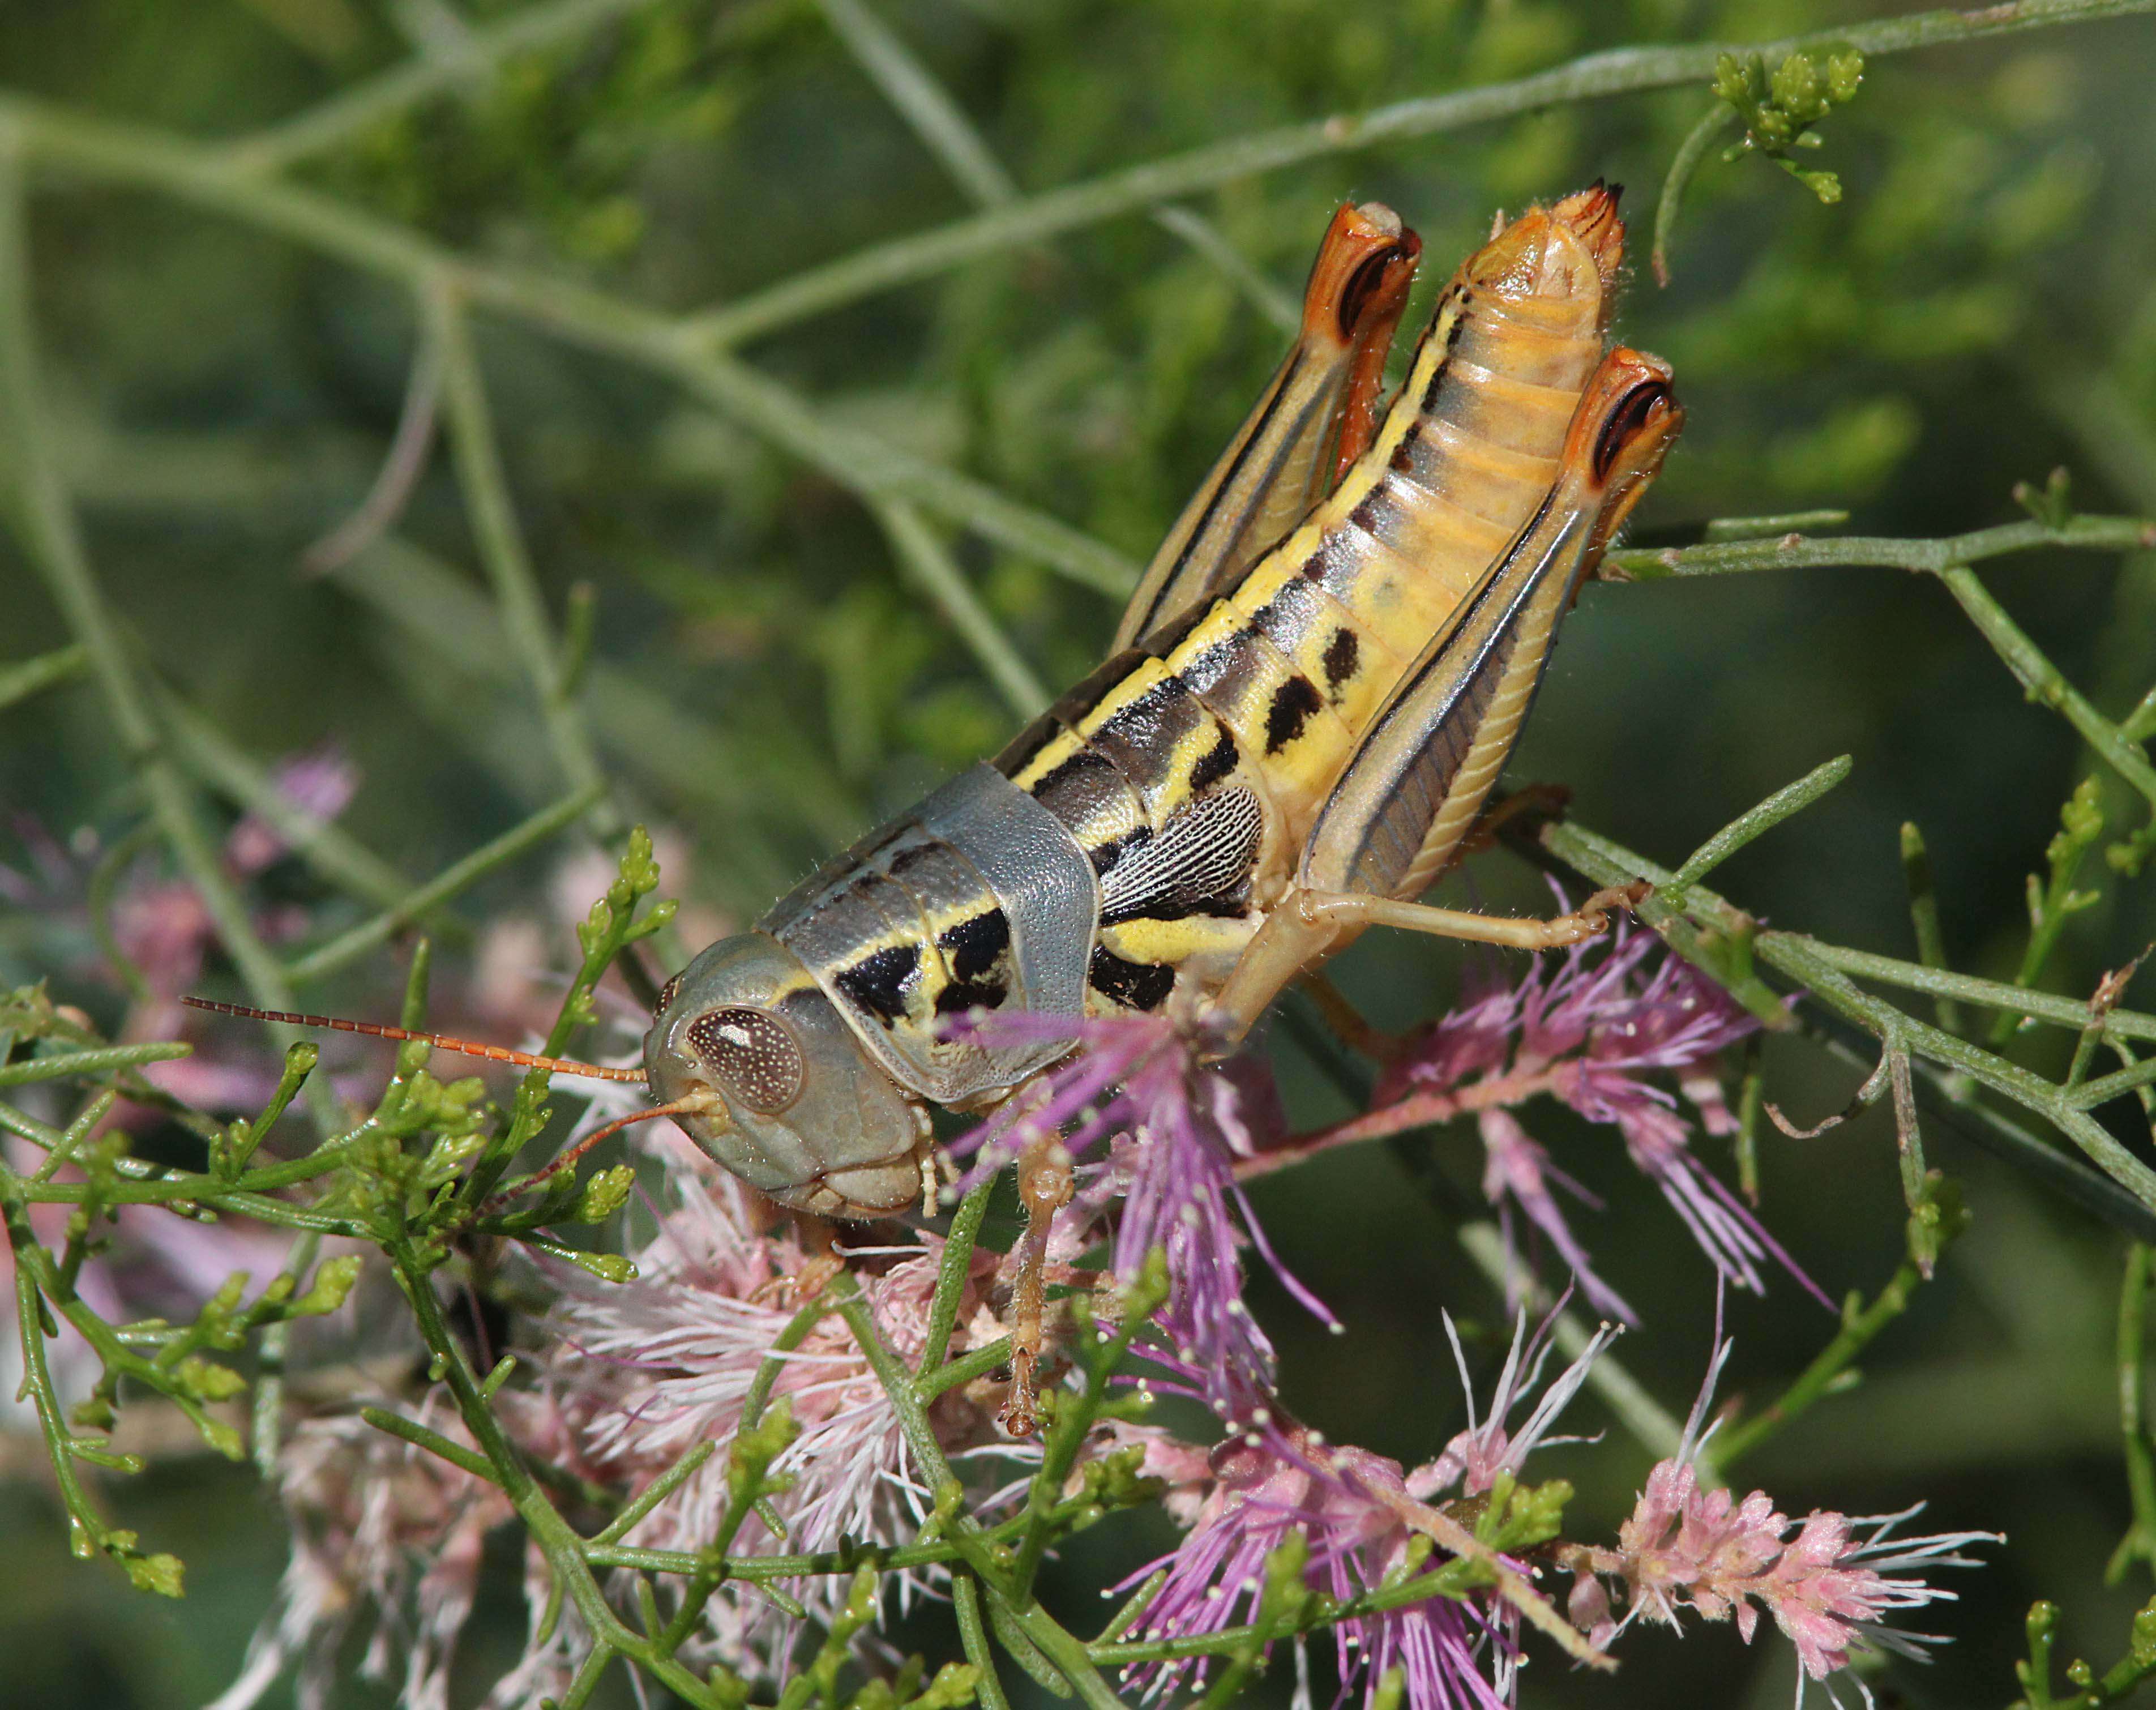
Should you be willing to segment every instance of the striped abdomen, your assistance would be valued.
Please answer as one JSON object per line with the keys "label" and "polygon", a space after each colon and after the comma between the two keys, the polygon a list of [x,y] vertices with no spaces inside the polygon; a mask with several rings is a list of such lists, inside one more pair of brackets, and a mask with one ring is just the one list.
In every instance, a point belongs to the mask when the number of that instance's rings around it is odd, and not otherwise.
{"label": "striped abdomen", "polygon": [[1550,490],[1571,417],[1599,357],[1623,234],[1612,195],[1597,188],[1517,220],[1464,265],[1443,295],[1404,385],[1368,451],[1306,520],[1209,605],[1142,639],[1066,696],[995,763],[1072,830],[1101,877],[1105,911],[1089,976],[1095,1009],[1156,1009],[1180,981],[1214,989],[1293,873],[1311,822],[1392,689]]}

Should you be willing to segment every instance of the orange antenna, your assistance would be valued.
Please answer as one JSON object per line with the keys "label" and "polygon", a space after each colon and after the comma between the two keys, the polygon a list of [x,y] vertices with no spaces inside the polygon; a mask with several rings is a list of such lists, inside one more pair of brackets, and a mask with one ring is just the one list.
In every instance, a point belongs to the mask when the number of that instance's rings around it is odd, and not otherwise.
{"label": "orange antenna", "polygon": [[187,996],[180,1000],[189,1007],[218,1014],[311,1028],[326,1029],[395,1040],[424,1042],[443,1050],[465,1055],[588,1078],[643,1083],[647,1078],[642,1069],[601,1066],[534,1054],[429,1032],[413,1031],[398,1027],[320,1015],[270,1010]]}
{"label": "orange antenna", "polygon": [[638,1111],[603,1125],[568,1148],[540,1171],[489,1199],[480,1209],[490,1213],[523,1193],[533,1189],[570,1166],[603,1142],[629,1126],[654,1118],[711,1112],[723,1108],[722,1101],[708,1090],[701,1089],[677,1101]]}

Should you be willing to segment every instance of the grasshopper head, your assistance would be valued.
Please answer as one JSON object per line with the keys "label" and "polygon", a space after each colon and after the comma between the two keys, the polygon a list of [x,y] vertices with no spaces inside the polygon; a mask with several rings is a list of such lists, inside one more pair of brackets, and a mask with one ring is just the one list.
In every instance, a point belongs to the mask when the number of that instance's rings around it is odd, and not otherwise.
{"label": "grasshopper head", "polygon": [[701,953],[665,990],[645,1044],[646,1070],[654,1097],[668,1101],[709,1095],[711,1108],[677,1118],[701,1148],[722,1166],[787,1206],[824,1215],[870,1218],[901,1211],[922,1191],[919,1158],[928,1132],[925,1110],[869,1060],[851,1030],[794,955],[766,934],[752,932],[721,941]]}

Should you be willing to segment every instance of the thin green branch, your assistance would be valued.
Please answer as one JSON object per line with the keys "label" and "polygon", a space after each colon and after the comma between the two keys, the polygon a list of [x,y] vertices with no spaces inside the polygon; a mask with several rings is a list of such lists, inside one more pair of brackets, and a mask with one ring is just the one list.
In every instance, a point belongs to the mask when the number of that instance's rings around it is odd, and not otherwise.
{"label": "thin green branch", "polygon": [[427,1426],[380,1407],[365,1406],[360,1410],[362,1419],[370,1425],[420,1449],[488,1483],[499,1485],[499,1479],[487,1458],[449,1440]]}
{"label": "thin green branch", "polygon": [[947,1235],[919,1358],[919,1369],[924,1375],[936,1372],[944,1362],[962,1302],[978,1235],[994,1189],[994,1177],[989,1176],[966,1194],[953,1214]]}
{"label": "thin green branch", "polygon": [[866,74],[959,187],[975,203],[992,208],[1018,198],[1018,187],[960,107],[896,33],[861,0],[816,0],[830,26]]}
{"label": "thin green branch", "polygon": [[[18,496],[11,517],[28,557],[86,653],[126,762],[137,777],[177,861],[200,896],[218,938],[261,1008],[290,1009],[293,1001],[279,963],[255,932],[247,909],[200,820],[192,793],[167,752],[129,654],[95,583],[74,506],[58,467],[38,377],[38,356],[32,321],[26,209],[26,140],[18,120],[0,110],[0,417],[11,449]],[[334,1096],[326,1081],[308,1088],[309,1108],[325,1134],[337,1121]]]}
{"label": "thin green branch", "polygon": [[[1843,972],[1943,999],[1953,999],[2077,1030],[2088,1024],[2089,1012],[2086,1001],[2031,991],[2024,988],[1806,938],[1809,953]],[[2117,1009],[2105,1017],[2106,1037],[2156,1040],[2156,1016]]]}
{"label": "thin green branch", "polygon": [[552,1506],[487,1403],[460,1342],[449,1327],[433,1291],[430,1262],[407,1240],[391,1241],[388,1248],[423,1338],[446,1380],[461,1418],[499,1484],[547,1562],[555,1582],[576,1608],[599,1650],[627,1656],[701,1710],[724,1710],[725,1702],[714,1689],[661,1647],[655,1639],[630,1629],[615,1616],[584,1555],[585,1543]]}
{"label": "thin green branch", "polygon": [[1650,259],[1651,270],[1658,284],[1666,288],[1673,276],[1667,259],[1669,244],[1686,189],[1716,138],[1737,116],[1733,109],[1718,98],[1688,132],[1673,157],[1656,204]]}
{"label": "thin green branch", "polygon": [[2106,1582],[2117,1584],[2136,1559],[2156,1570],[2156,1460],[2144,1420],[2146,1299],[2151,1268],[2151,1248],[2136,1241],[2129,1245],[2124,1266],[2116,1332],[2117,1385],[2122,1442],[2133,1520],[2107,1566]]}
{"label": "thin green branch", "polygon": [[[978,206],[989,209],[1007,207],[1022,199],[1019,188],[963,111],[900,38],[860,0],[818,0],[828,21],[866,73],[958,187]],[[1154,222],[1183,242],[1245,294],[1271,323],[1291,337],[1300,328],[1300,306],[1235,249],[1211,222],[1186,207],[1163,206],[1152,210]]]}
{"label": "thin green branch", "polygon": [[23,1086],[68,1076],[100,1076],[114,1070],[181,1059],[192,1055],[192,1047],[178,1042],[151,1042],[98,1047],[27,1056],[0,1066],[0,1088]]}
{"label": "thin green branch", "polygon": [[[160,686],[156,703],[177,756],[200,783],[268,823],[297,857],[324,880],[378,907],[393,907],[411,891],[411,882],[399,871],[332,823],[313,816],[275,787],[269,771],[250,757],[203,715]],[[438,929],[463,932],[462,923],[444,917]]]}
{"label": "thin green branch", "polygon": [[421,283],[420,299],[430,342],[441,354],[443,405],[467,513],[511,642],[536,699],[562,773],[578,797],[588,797],[596,831],[609,838],[623,829],[620,815],[605,803],[606,782],[582,713],[564,677],[562,646],[549,619],[514,505],[470,330],[454,284],[439,275]]}
{"label": "thin green branch", "polygon": [[1939,573],[1996,557],[2048,547],[2111,552],[2140,551],[2156,546],[2156,522],[2139,517],[2076,516],[2056,530],[2035,521],[2007,524],[1944,537],[1812,537],[1790,532],[1776,538],[1708,543],[1684,548],[1627,549],[1609,553],[1600,572],[1605,580],[1645,581],[1682,577],[1818,567],[1881,567]]}
{"label": "thin green branch", "polygon": [[[1901,856],[1910,905],[1912,927],[1920,962],[1925,968],[1943,973],[1948,971],[1938,904],[1929,855],[1919,827],[1912,821],[1903,823],[1900,837]],[[1939,994],[1935,999],[1935,1014],[1941,1027],[1950,1033],[1960,1033],[1964,1027],[1958,1007],[1953,997]]]}
{"label": "thin green branch", "polygon": [[1763,1443],[1835,1388],[1869,1344],[1907,1308],[1915,1290],[1931,1273],[1931,1258],[1966,1226],[1966,1215],[1935,1175],[1928,1185],[1941,1214],[1928,1220],[1920,1207],[1909,1221],[1909,1252],[1869,1306],[1852,1290],[1845,1302],[1840,1331],[1779,1397],[1755,1414],[1717,1431],[1702,1452],[1719,1478],[1731,1466]]}
{"label": "thin green branch", "polygon": [[603,798],[605,787],[596,780],[576,790],[447,867],[430,881],[409,891],[398,904],[295,959],[286,968],[287,978],[295,986],[305,985],[347,967],[464,891],[573,825]]}
{"label": "thin green branch", "polygon": [[[1748,971],[1755,957],[1809,992],[1810,997],[1882,1042],[1959,1072],[2049,1122],[2145,1207],[2156,1208],[2156,1174],[2075,1103],[2070,1091],[1871,996],[1851,982],[1837,963],[1851,956],[1792,932],[1759,930],[1749,916],[1702,887],[1693,887],[1687,919],[1652,896],[1640,907],[1640,917],[1679,953],[1727,987],[1758,983]],[[1539,831],[1541,846],[1602,885],[1640,878],[1666,884],[1667,876],[1629,850],[1573,824],[1552,824]],[[1912,964],[1888,964],[1915,971],[1926,986],[1938,977]],[[2076,1005],[2075,1024],[2086,1023],[2086,1009]],[[1956,995],[1974,995],[1961,987]]]}
{"label": "thin green branch", "polygon": [[1590,54],[1534,75],[1254,133],[1124,169],[938,228],[861,249],[695,317],[694,330],[709,349],[730,346],[881,290],[928,277],[965,262],[1309,160],[1455,130],[1573,102],[1666,88],[1707,85],[1721,54],[1759,52],[1772,59],[1811,48],[1847,45],[1871,57],[1944,44],[2156,9],[2156,0],[2023,0],[1975,10],[1919,13],[1772,41],[1621,48]]}
{"label": "thin green branch", "polygon": [[1846,779],[1854,765],[1852,757],[1845,754],[1820,766],[1804,777],[1780,789],[1720,829],[1684,860],[1663,891],[1665,901],[1673,908],[1683,909],[1687,889],[1768,830],[1812,804]]}
{"label": "thin green branch", "polygon": [[2059,712],[2118,775],[2156,807],[2156,771],[2138,746],[2124,740],[2115,724],[2102,716],[2064,677],[1989,593],[1971,568],[1957,567],[1946,569],[1940,577],[1953,596],[2023,687],[2030,698]]}
{"label": "thin green branch", "polygon": [[1048,707],[1051,696],[963,576],[946,547],[909,501],[878,497],[870,501],[902,572],[925,594],[960,636],[1014,713],[1022,720],[1029,720]]}
{"label": "thin green branch", "polygon": [[475,90],[491,81],[511,56],[549,46],[654,4],[657,0],[547,0],[494,23],[470,29],[457,52],[421,54],[287,120],[224,146],[221,152],[232,171],[245,174],[274,173],[323,153],[429,99],[454,91]]}
{"label": "thin green branch", "polygon": [[104,121],[20,95],[0,95],[0,121],[16,126],[25,150],[40,160],[91,178],[157,190],[418,289],[434,280],[457,289],[467,303],[539,327],[567,341],[665,376],[853,492],[908,496],[989,538],[1119,598],[1136,584],[1137,565],[1126,555],[978,481],[916,457],[871,435],[828,424],[798,394],[740,363],[702,352],[679,321],[598,290],[532,271],[456,255],[415,233],[295,186],[234,171],[216,151],[167,132]]}
{"label": "thin green branch", "polygon": [[87,649],[77,644],[0,667],[0,710],[4,710],[50,687],[69,682],[88,672],[91,661]]}

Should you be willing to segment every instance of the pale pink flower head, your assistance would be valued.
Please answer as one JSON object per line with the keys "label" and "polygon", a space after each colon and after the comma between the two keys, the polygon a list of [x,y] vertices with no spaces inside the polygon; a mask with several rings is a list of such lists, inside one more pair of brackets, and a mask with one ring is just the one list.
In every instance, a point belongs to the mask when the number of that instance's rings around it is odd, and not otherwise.
{"label": "pale pink flower head", "polygon": [[[1887,1651],[1921,1661],[1923,1646],[1946,1642],[1941,1636],[1906,1632],[1884,1625],[1890,1614],[1955,1598],[1909,1571],[1979,1565],[1962,1552],[1974,1543],[2002,1541],[1994,1534],[1964,1531],[1904,1539],[1891,1537],[1893,1528],[1921,1511],[1921,1504],[1893,1516],[1856,1517],[1820,1509],[1797,1523],[1757,1489],[1743,1497],[1702,1481],[1697,1459],[1712,1430],[1700,1430],[1731,1343],[1720,1340],[1676,1456],[1657,1463],[1620,1531],[1616,1548],[1576,1548],[1565,1563],[1578,1575],[1568,1608],[1573,1620],[1604,1646],[1638,1616],[1676,1629],[1683,1611],[1712,1621],[1732,1620],[1748,1644],[1764,1610],[1794,1646],[1804,1680],[1824,1681],[1847,1666],[1856,1650]],[[1613,1613],[1613,1590],[1626,1609],[1621,1620]]]}
{"label": "pale pink flower head", "polygon": [[[562,1266],[546,1357],[583,1454],[603,1481],[634,1497],[698,1445],[731,1441],[766,1358],[779,1363],[769,1395],[788,1406],[798,1433],[770,1470],[788,1487],[767,1498],[786,1531],[774,1538],[759,1515],[748,1518],[732,1548],[740,1554],[821,1551],[851,1541],[909,1542],[928,1516],[934,1497],[919,1475],[889,1398],[840,1318],[824,1317],[795,1348],[773,1355],[773,1347],[801,1306],[793,1282],[811,1267],[792,1231],[764,1231],[751,1192],[730,1176],[701,1181],[685,1172],[673,1179],[680,1204],[663,1216],[656,1237],[633,1253],[639,1275],[627,1284],[605,1283]],[[746,1584],[711,1601],[696,1651],[750,1676],[783,1676],[798,1626]],[[904,1359],[916,1358],[923,1343],[942,1246],[930,1245],[850,1256],[885,1260],[881,1269],[857,1271],[882,1339]],[[955,1389],[936,1399],[931,1415],[947,1455],[984,1475],[975,1500],[992,1500],[1011,1462],[1037,1456],[1037,1449],[1002,1442],[991,1428],[995,1403]],[[706,1548],[726,1507],[726,1457],[716,1455],[636,1527],[625,1541],[645,1547],[692,1550]],[[951,1350],[963,1353],[977,1331],[998,1334],[984,1307],[997,1256],[978,1254]],[[813,1616],[828,1617],[847,1594],[843,1576],[805,1579],[789,1588]],[[884,1579],[901,1603],[939,1577],[931,1570]]]}
{"label": "pale pink flower head", "polygon": [[[324,1710],[336,1701],[339,1652],[349,1631],[364,1623],[367,1636],[358,1672],[367,1681],[393,1685],[400,1710],[446,1710],[457,1644],[473,1608],[487,1535],[515,1518],[512,1506],[500,1488],[349,1414],[311,1420],[295,1427],[279,1457],[276,1484],[291,1528],[292,1551],[273,1607],[250,1642],[239,1678],[208,1710],[252,1710],[290,1666],[299,1665],[295,1693],[300,1710]],[[531,1392],[504,1391],[495,1404],[526,1451],[578,1471],[572,1445],[548,1397]],[[540,1646],[486,1700],[486,1710],[511,1710],[520,1681],[556,1692],[567,1684],[562,1664],[583,1632],[568,1610],[561,1644]],[[476,1445],[451,1409],[429,1402],[395,1410],[469,1451]],[[533,1549],[526,1559],[526,1588],[535,1628],[547,1597],[545,1564]]]}
{"label": "pale pink flower head", "polygon": [[[1568,1291],[1530,1334],[1524,1312],[1516,1320],[1515,1333],[1487,1406],[1478,1414],[1465,1353],[1450,1312],[1440,1315],[1454,1356],[1469,1416],[1468,1427],[1455,1435],[1439,1459],[1409,1476],[1409,1487],[1424,1501],[1458,1484],[1463,1496],[1484,1495],[1505,1476],[1520,1476],[1526,1457],[1543,1445],[1581,1440],[1550,1435],[1558,1417],[1578,1393],[1595,1362],[1619,1333],[1605,1323],[1566,1368],[1543,1388],[1543,1374],[1553,1348],[1552,1338],[1558,1317],[1570,1298]],[[1525,1419],[1515,1421],[1514,1415],[1532,1401]]]}

